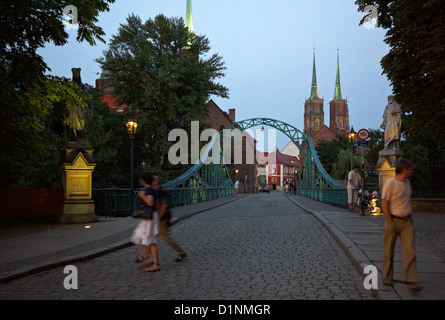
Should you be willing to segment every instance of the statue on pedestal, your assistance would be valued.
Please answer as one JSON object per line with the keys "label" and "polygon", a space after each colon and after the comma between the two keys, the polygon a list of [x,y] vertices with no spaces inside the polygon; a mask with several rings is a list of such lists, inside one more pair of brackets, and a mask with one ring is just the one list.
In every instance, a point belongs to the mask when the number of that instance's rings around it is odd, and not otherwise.
{"label": "statue on pedestal", "polygon": [[395,176],[397,160],[403,156],[403,152],[400,148],[402,113],[401,107],[395,100],[394,96],[388,96],[388,104],[383,115],[383,121],[381,128],[385,130],[384,135],[384,149],[379,154],[379,158],[377,166],[377,169],[379,173],[379,179],[380,191],[381,191],[385,182],[392,177]]}
{"label": "statue on pedestal", "polygon": [[402,114],[401,106],[396,102],[394,96],[388,96],[388,104],[386,107],[383,117],[383,122],[381,128],[385,130],[384,136],[385,140],[385,149],[399,149],[400,147],[401,126],[402,120],[401,118]]}
{"label": "statue on pedestal", "polygon": [[[74,110],[67,110],[67,113],[65,117],[65,123],[67,126],[68,130],[69,142],[88,142],[86,130],[85,125],[85,106],[80,103],[79,107]],[[83,90],[85,89],[85,85],[82,82],[80,73],[82,68],[72,68],[72,75],[73,73],[72,81],[78,85]]]}
{"label": "statue on pedestal", "polygon": [[[69,136],[69,141],[67,142],[63,151],[61,167],[63,180],[64,196],[64,200],[63,211],[60,220],[63,223],[85,223],[94,222],[98,220],[95,210],[95,206],[92,197],[92,174],[96,165],[94,159],[92,146],[88,141],[86,132],[85,109],[84,101],[79,101],[75,108],[66,110],[65,121]],[[81,80],[80,74],[81,68],[72,68],[73,76],[72,82],[77,83],[82,90],[86,89]]]}

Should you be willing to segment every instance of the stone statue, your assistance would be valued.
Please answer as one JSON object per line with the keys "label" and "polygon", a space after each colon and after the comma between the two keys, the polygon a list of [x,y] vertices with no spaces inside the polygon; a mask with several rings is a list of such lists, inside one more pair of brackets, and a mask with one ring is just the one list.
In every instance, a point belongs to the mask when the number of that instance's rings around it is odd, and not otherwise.
{"label": "stone statue", "polygon": [[400,147],[401,126],[402,120],[401,121],[402,112],[401,107],[395,100],[394,96],[388,96],[388,104],[386,107],[383,117],[383,122],[381,128],[385,130],[384,136],[385,142],[385,150],[394,149],[399,149]]}
{"label": "stone statue", "polygon": [[[74,110],[68,110],[67,114],[65,118],[65,123],[68,127],[69,141],[74,142],[88,142],[86,130],[85,125],[85,107],[82,103],[79,107]],[[77,84],[78,84],[81,89],[84,90],[85,86],[82,82],[80,74],[82,68],[72,68],[72,75],[73,73],[72,81]]]}

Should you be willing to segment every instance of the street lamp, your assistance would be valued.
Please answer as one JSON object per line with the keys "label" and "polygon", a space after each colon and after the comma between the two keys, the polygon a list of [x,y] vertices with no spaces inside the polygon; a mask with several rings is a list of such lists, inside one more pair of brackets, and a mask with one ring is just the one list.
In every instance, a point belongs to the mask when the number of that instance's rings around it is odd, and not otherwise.
{"label": "street lamp", "polygon": [[351,150],[351,172],[353,169],[353,147],[357,142],[357,134],[354,130],[352,126],[351,128],[351,130],[348,134],[348,137]]}
{"label": "street lamp", "polygon": [[131,151],[130,149],[131,156],[130,163],[131,161],[130,170],[130,176],[131,188],[133,192],[134,185],[133,166],[133,159],[134,139],[137,131],[138,123],[133,119],[129,119],[127,123],[127,131],[129,135],[131,143]]}

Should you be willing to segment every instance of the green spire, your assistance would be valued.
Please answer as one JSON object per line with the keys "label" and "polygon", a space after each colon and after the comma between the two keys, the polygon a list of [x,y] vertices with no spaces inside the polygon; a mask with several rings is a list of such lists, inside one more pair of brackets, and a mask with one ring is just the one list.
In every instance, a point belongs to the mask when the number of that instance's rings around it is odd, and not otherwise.
{"label": "green spire", "polygon": [[193,33],[194,33],[193,16],[192,9],[192,5],[191,0],[187,0],[186,18],[186,20],[185,24],[188,29]]}
{"label": "green spire", "polygon": [[316,71],[315,54],[315,49],[314,47],[313,60],[313,72],[312,79],[311,92],[310,99],[319,98],[318,93],[317,80],[316,75]]}
{"label": "green spire", "polygon": [[339,49],[337,49],[338,53],[337,54],[337,67],[336,80],[335,91],[334,100],[342,100],[341,86],[340,79],[339,60]]}

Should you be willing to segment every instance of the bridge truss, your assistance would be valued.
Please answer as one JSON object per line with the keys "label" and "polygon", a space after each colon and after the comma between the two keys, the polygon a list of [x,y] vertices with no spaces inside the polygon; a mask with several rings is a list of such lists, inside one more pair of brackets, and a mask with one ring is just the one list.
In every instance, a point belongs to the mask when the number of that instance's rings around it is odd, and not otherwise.
{"label": "bridge truss", "polygon": [[[347,192],[345,187],[337,182],[326,172],[319,159],[312,140],[295,127],[282,121],[268,118],[254,118],[237,122],[225,129],[239,129],[239,134],[250,128],[261,126],[266,126],[271,127],[283,133],[298,147],[303,158],[303,167],[299,172],[299,182],[297,192],[302,195],[309,197],[315,200],[343,207],[347,207]],[[234,191],[234,185],[226,165],[223,160],[223,150],[229,146],[227,142],[221,149],[220,160],[220,164],[209,163],[208,159],[212,156],[212,148],[215,143],[220,143],[219,136],[214,136],[198,162],[185,173],[179,177],[163,185],[163,187],[167,192],[172,202],[171,206],[181,206],[228,196],[233,195]],[[235,134],[232,139],[236,138]]]}

